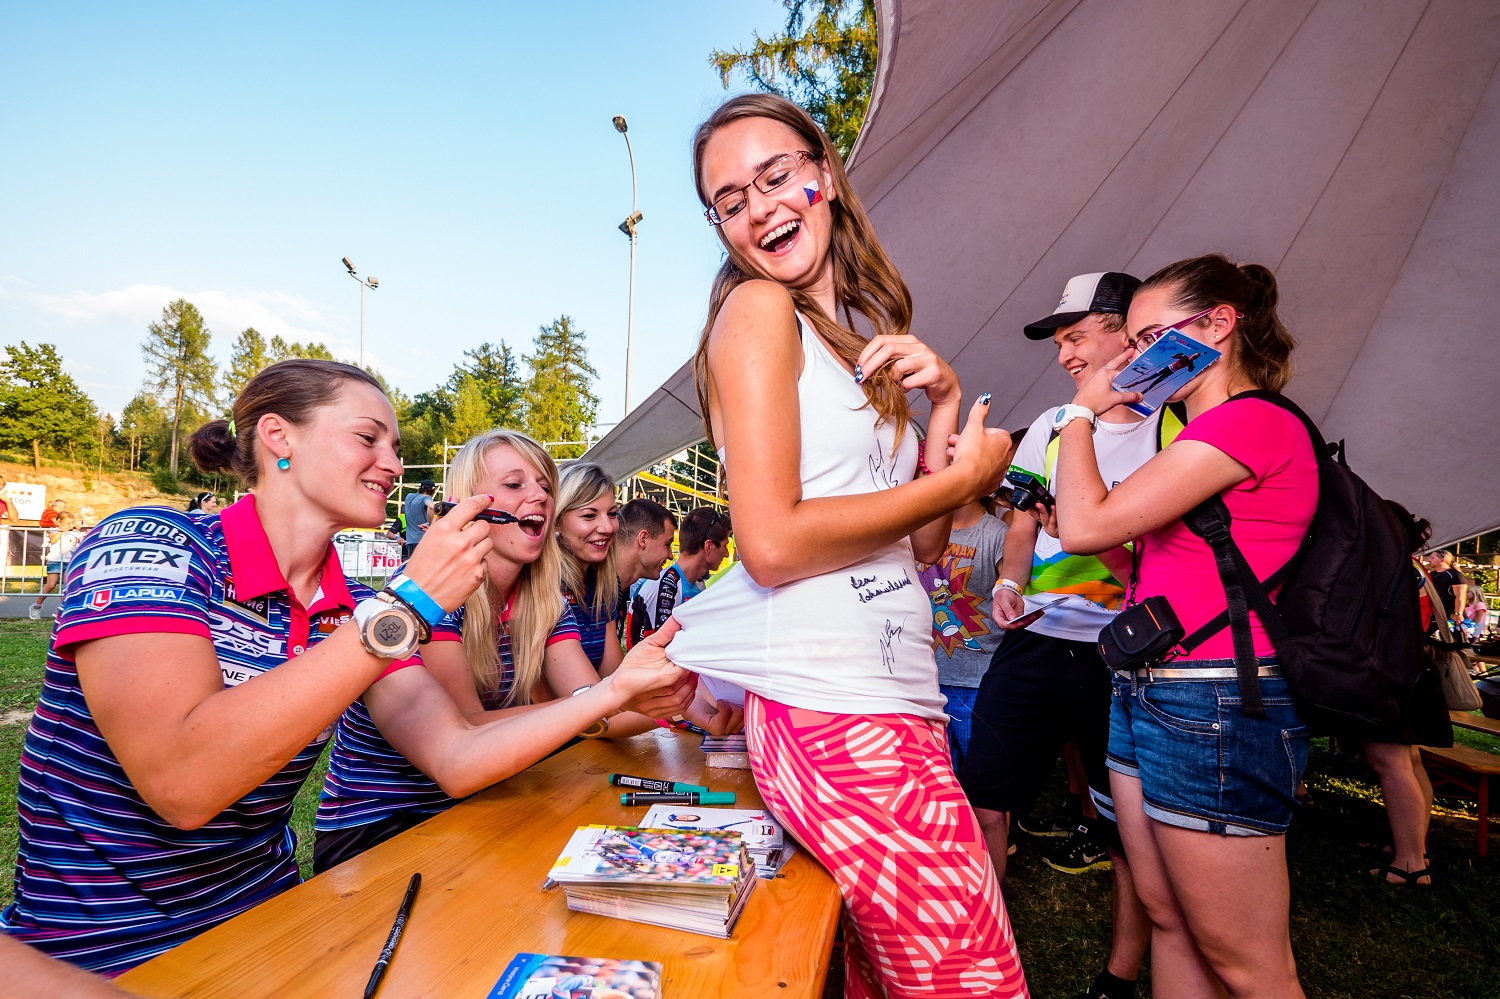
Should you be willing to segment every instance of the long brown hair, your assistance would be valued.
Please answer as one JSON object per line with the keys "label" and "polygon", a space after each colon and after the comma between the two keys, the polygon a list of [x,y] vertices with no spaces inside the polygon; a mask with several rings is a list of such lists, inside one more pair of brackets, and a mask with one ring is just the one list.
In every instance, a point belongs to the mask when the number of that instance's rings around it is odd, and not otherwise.
{"label": "long brown hair", "polygon": [[[543,673],[546,641],[562,613],[564,601],[559,585],[561,574],[559,547],[552,533],[555,517],[544,529],[547,540],[537,561],[523,566],[514,588],[509,623],[503,623],[496,609],[502,595],[495,592],[488,576],[464,603],[463,646],[480,696],[498,689],[501,681],[497,639],[502,629],[508,629],[514,669],[514,681],[504,706],[531,704],[533,690]],[[514,430],[496,429],[472,437],[456,453],[449,470],[449,489],[457,496],[473,495],[486,475],[485,456],[496,447],[508,444],[541,473],[555,496],[558,480],[555,462],[533,438]]]}
{"label": "long brown hair", "polygon": [[[829,138],[804,109],[779,95],[759,93],[736,96],[724,102],[697,128],[692,145],[695,183],[700,200],[707,208],[710,203],[702,175],[703,152],[714,133],[723,126],[745,118],[767,118],[791,127],[803,142],[806,151],[829,170],[837,197],[828,202],[833,224],[831,247],[836,299],[848,318],[857,313],[869,322],[875,334],[909,334],[913,306],[908,288],[880,245],[866,211],[850,183],[839,154]],[[722,306],[733,289],[748,280],[770,277],[739,256],[720,230],[719,235],[728,253],[712,284],[707,317],[693,362],[700,407],[709,439],[713,439],[709,405],[707,358],[710,334]],[[862,335],[827,315],[806,291],[788,288],[797,310],[812,323],[821,338],[837,356],[853,366],[868,342]],[[863,381],[863,391],[883,422],[894,424],[898,443],[911,414],[906,396],[892,365],[886,365]]]}
{"label": "long brown hair", "polygon": [[[585,564],[564,544],[559,543],[562,588],[571,594],[580,607],[584,605],[589,582],[593,581],[594,589],[592,602],[588,609],[595,618],[614,614],[618,601],[617,546],[612,543],[604,562]],[[595,502],[605,496],[614,497],[616,483],[598,464],[573,460],[560,471],[556,507],[555,524],[559,525],[566,514]]]}
{"label": "long brown hair", "polygon": [[1231,305],[1240,315],[1235,324],[1237,347],[1230,359],[1238,373],[1258,388],[1280,392],[1292,375],[1291,354],[1297,342],[1278,315],[1279,294],[1275,277],[1269,269],[1257,264],[1235,264],[1220,254],[1211,254],[1176,262],[1160,269],[1143,282],[1141,289],[1176,286],[1172,301],[1174,307],[1194,313],[1223,304]]}

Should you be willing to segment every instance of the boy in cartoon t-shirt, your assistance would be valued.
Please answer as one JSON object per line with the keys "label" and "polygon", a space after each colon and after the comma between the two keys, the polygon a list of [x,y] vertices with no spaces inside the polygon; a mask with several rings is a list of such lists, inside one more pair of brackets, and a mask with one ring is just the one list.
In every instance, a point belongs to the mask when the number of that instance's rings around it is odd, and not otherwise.
{"label": "boy in cartoon t-shirt", "polygon": [[934,646],[941,690],[947,699],[949,745],[956,771],[961,769],[969,742],[974,695],[1004,632],[997,628],[991,616],[992,591],[996,582],[1008,523],[990,514],[982,502],[975,502],[955,511],[948,546],[938,563],[919,566],[921,578],[932,603]]}

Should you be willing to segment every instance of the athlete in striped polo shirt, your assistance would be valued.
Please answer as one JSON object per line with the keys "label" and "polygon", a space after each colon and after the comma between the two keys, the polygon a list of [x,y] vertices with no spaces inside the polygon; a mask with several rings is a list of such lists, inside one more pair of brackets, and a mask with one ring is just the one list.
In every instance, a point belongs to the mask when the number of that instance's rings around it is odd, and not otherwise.
{"label": "athlete in striped polo shirt", "polygon": [[[495,757],[480,784],[455,769],[455,759],[426,731],[393,730],[390,710],[369,696],[353,704],[340,720],[316,819],[315,870],[321,872],[453,805],[456,799],[520,770],[558,748],[577,731],[561,733],[541,725],[558,703],[534,710],[536,703],[587,692],[601,680],[584,654],[573,617],[558,588],[560,551],[553,534],[558,477],[556,466],[542,446],[524,434],[498,428],[471,439],[455,454],[447,482],[457,493],[489,492],[522,522],[491,528],[492,548],[484,563],[485,583],[467,602],[432,628],[432,641],[424,651],[426,671],[441,683],[470,724],[501,723],[512,734],[507,758]],[[635,735],[656,725],[652,715],[630,712],[598,720],[585,735]],[[627,657],[611,677],[615,684],[637,689],[635,657]]]}
{"label": "athlete in striped polo shirt", "polygon": [[[234,403],[238,435],[222,420],[195,432],[189,450],[204,471],[235,471],[255,492],[216,516],[147,507],[109,516],[83,541],[68,571],[40,701],[23,749],[19,795],[20,835],[14,903],[0,914],[0,929],[49,953],[108,974],[117,974],[293,885],[298,877],[288,822],[293,798],[342,711],[364,692],[376,711],[386,705],[392,732],[423,730],[449,745],[462,738],[475,783],[511,749],[503,725],[469,726],[441,686],[414,664],[418,635],[475,589],[491,544],[488,523],[468,523],[492,498],[472,497],[431,530],[407,568],[407,592],[420,611],[344,578],[330,541],[337,528],[383,523],[386,496],[400,473],[395,416],[376,380],[358,368],[333,362],[296,360],[273,366],[251,380]],[[558,742],[630,700],[628,685],[605,683],[549,712]],[[657,685],[692,687],[658,654]]]}
{"label": "athlete in striped polo shirt", "polygon": [[622,656],[622,648],[615,625],[619,600],[616,539],[619,528],[619,511],[614,482],[598,464],[574,460],[560,471],[557,536],[561,552],[563,591],[578,627],[583,651],[602,676],[615,670]]}

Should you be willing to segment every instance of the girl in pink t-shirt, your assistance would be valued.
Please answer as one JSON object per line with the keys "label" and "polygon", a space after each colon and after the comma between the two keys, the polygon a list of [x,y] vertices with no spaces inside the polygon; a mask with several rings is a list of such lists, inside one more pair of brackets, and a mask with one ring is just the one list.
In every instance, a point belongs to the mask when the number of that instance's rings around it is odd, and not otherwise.
{"label": "girl in pink t-shirt", "polygon": [[[1073,403],[1084,408],[1061,429],[1056,495],[1060,541],[1068,553],[1098,553],[1132,541],[1142,548],[1136,597],[1165,596],[1189,635],[1224,610],[1225,598],[1211,549],[1181,521],[1186,512],[1212,496],[1222,496],[1232,516],[1234,538],[1261,579],[1292,558],[1312,521],[1319,489],[1313,444],[1301,420],[1269,401],[1231,397],[1253,389],[1279,391],[1288,380],[1293,339],[1278,318],[1276,281],[1268,270],[1212,255],[1176,262],[1147,279],[1133,297],[1126,323],[1133,347],[1082,387]],[[1298,717],[1271,641],[1251,614],[1265,718],[1242,715],[1230,632],[1226,629],[1193,650],[1191,660],[1173,660],[1171,678],[1127,673],[1115,675],[1108,762],[1119,827],[1142,900],[1152,921],[1152,976],[1168,993],[1301,996],[1288,930],[1289,890],[1283,841],[1307,755],[1308,733]],[[1176,441],[1111,491],[1099,476],[1088,417],[1141,396],[1113,390],[1110,379],[1168,326],[1219,350],[1224,356],[1172,397],[1186,404],[1189,423]]]}

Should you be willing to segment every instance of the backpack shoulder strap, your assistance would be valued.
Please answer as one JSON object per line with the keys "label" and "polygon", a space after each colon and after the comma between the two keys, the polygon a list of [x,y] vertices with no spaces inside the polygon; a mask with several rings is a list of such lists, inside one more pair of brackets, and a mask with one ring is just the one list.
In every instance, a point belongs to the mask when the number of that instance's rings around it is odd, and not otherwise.
{"label": "backpack shoulder strap", "polygon": [[[1226,597],[1226,614],[1232,637],[1238,684],[1243,714],[1250,717],[1266,717],[1257,675],[1258,669],[1248,611],[1254,608],[1266,631],[1275,640],[1287,633],[1281,618],[1232,537],[1230,529],[1231,515],[1221,497],[1215,496],[1196,507],[1183,517],[1184,523],[1207,542],[1214,554],[1216,565]],[[1181,643],[1185,652],[1189,652],[1206,637],[1200,630]]]}

